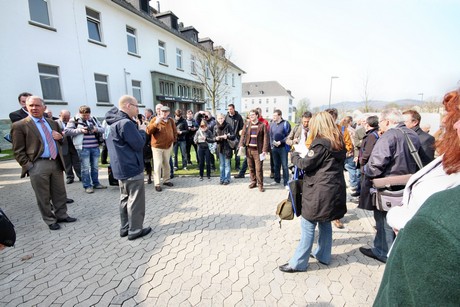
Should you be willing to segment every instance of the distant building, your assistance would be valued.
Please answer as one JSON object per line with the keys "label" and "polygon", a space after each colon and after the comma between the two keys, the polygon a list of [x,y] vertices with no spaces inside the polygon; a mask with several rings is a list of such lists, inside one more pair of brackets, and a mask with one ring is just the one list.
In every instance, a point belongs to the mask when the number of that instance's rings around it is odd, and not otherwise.
{"label": "distant building", "polygon": [[[191,26],[185,27],[172,12],[160,12],[149,5],[149,0],[85,0],[63,1],[23,0],[5,2],[0,13],[1,39],[4,43],[0,49],[1,68],[3,73],[0,77],[2,107],[0,111],[0,124],[5,125],[9,112],[19,109],[17,94],[26,91],[42,97],[55,115],[62,109],[69,109],[73,116],[81,104],[90,105],[95,116],[102,117],[118,100],[121,95],[128,94],[137,97],[141,108],[153,108],[158,102],[167,105],[173,109],[191,109],[195,111],[209,109],[203,84],[198,81],[196,51],[203,48],[225,54],[222,47],[214,47],[212,39],[198,37],[198,30]],[[241,75],[245,72],[232,63],[225,78],[230,85],[224,99],[227,103],[234,103],[239,109],[241,98]]]}
{"label": "distant building", "polygon": [[242,84],[242,97],[241,110],[243,113],[247,113],[252,109],[260,107],[264,118],[271,119],[275,109],[281,109],[283,119],[291,121],[295,121],[295,109],[293,105],[293,97],[290,90],[286,90],[283,86],[276,81],[264,81],[262,82],[246,82]]}

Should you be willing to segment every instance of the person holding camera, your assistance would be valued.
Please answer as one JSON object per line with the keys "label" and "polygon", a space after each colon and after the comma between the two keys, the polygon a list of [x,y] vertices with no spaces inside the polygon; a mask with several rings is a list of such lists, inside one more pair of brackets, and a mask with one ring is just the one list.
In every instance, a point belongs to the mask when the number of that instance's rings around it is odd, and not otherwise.
{"label": "person holding camera", "polygon": [[101,139],[105,129],[101,126],[96,118],[91,116],[91,110],[89,106],[83,105],[79,109],[79,115],[70,119],[65,129],[65,134],[72,137],[73,144],[77,150],[80,159],[81,167],[81,175],[83,187],[88,194],[93,193],[95,189],[105,189],[108,188],[100,183],[98,177],[98,163],[100,154],[99,145],[99,140]]}
{"label": "person holding camera", "polygon": [[[202,121],[205,121],[209,130],[212,132],[214,131],[214,127],[216,126],[216,120],[209,111],[199,111],[196,115],[196,120],[201,126]],[[210,154],[210,159],[211,169],[213,172],[216,171],[215,162],[215,158],[213,153]]]}

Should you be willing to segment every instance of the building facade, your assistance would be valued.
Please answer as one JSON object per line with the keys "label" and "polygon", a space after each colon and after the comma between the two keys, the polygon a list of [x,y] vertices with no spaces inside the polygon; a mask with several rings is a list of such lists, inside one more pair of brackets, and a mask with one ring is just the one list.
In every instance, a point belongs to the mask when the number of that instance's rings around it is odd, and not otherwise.
{"label": "building facade", "polygon": [[295,109],[293,103],[294,98],[292,95],[290,90],[286,90],[278,81],[264,81],[262,82],[246,82],[242,84],[242,98],[241,107],[242,112],[246,113],[255,108],[261,108],[264,119],[265,118],[271,119],[275,109],[281,110],[283,119],[295,122]]}
{"label": "building facade", "polygon": [[[0,50],[0,66],[3,72],[0,76],[2,106],[0,113],[4,133],[9,113],[20,108],[17,99],[18,94],[25,91],[43,97],[48,107],[56,115],[63,109],[69,109],[74,116],[81,104],[90,105],[95,116],[102,117],[118,100],[121,95],[128,94],[137,98],[142,108],[153,108],[158,103],[163,103],[173,108],[199,110],[210,109],[203,85],[196,76],[196,50],[216,51],[212,42],[201,42],[195,27],[185,27],[172,12],[160,12],[149,6],[149,0],[77,0],[71,1],[49,0],[15,0],[3,5],[0,15],[2,46]],[[227,71],[228,77],[235,80],[234,85],[229,87],[226,95],[236,104],[241,101],[241,75],[245,72],[232,63]]]}

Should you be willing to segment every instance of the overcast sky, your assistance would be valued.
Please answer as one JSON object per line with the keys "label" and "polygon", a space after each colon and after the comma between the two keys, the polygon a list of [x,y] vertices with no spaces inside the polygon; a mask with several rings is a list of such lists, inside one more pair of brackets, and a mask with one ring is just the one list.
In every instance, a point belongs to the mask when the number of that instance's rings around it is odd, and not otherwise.
{"label": "overcast sky", "polygon": [[[366,79],[370,99],[392,101],[400,99],[421,99],[422,92],[424,100],[441,99],[445,92],[456,87],[460,78],[460,0],[388,0],[382,1],[362,0],[174,0],[162,0],[160,4],[161,11],[173,11],[186,26],[194,26],[199,32],[199,37],[210,37],[215,45],[222,45],[231,55],[231,60],[246,72],[242,82],[278,80],[286,89],[290,89],[297,102],[300,98],[308,98],[314,106],[328,104],[331,75],[340,77],[333,80],[332,93],[332,103],[363,100]],[[151,1],[152,6],[156,7],[156,1]]]}

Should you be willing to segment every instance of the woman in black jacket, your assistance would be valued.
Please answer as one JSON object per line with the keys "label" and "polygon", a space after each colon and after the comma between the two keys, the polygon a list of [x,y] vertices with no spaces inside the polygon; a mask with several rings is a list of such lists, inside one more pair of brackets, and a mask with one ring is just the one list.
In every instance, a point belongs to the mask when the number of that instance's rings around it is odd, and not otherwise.
{"label": "woman in black jacket", "polygon": [[232,156],[233,150],[229,145],[228,140],[234,140],[235,136],[232,127],[225,120],[225,116],[222,114],[218,114],[217,119],[217,124],[214,129],[214,133],[217,145],[216,152],[218,156],[220,163],[220,184],[227,185],[230,183],[230,161]]}
{"label": "woman in black jacket", "polygon": [[[320,112],[312,117],[310,124],[310,131],[313,141],[307,153],[303,159],[297,151],[292,154],[292,163],[305,171],[302,189],[301,234],[301,239],[294,255],[289,262],[279,267],[281,271],[288,273],[306,271],[308,266],[308,260],[310,256],[316,258],[321,263],[328,265],[331,259],[332,237],[331,221],[342,218],[347,211],[346,204],[346,185],[343,172],[343,166],[346,155],[346,151],[342,135],[335,124],[331,115],[326,112]],[[311,252],[315,234],[315,230],[317,223],[319,230],[318,245],[315,251]]]}

